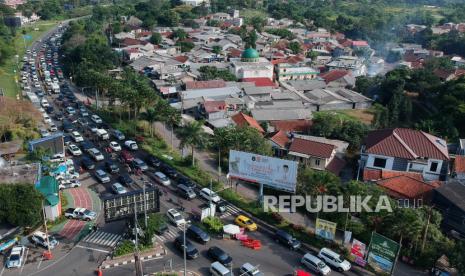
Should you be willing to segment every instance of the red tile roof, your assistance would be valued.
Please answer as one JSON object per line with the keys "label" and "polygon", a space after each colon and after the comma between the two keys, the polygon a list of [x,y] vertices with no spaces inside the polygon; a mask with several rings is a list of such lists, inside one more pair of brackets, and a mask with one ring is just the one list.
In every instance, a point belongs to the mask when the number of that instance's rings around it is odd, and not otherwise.
{"label": "red tile roof", "polygon": [[340,79],[349,74],[350,74],[350,71],[346,70],[333,70],[319,75],[319,77],[323,78],[327,84],[328,83],[329,83]]}
{"label": "red tile roof", "polygon": [[353,41],[352,44],[353,47],[368,47],[369,45],[367,41],[366,41],[360,40],[362,41]]}
{"label": "red tile roof", "polygon": [[226,105],[225,102],[226,101],[205,101],[204,104],[205,111],[208,113],[211,113],[220,111],[225,110]]}
{"label": "red tile roof", "polygon": [[232,120],[239,126],[243,126],[247,125],[248,126],[256,129],[260,132],[263,133],[265,132],[258,122],[252,117],[241,112],[231,117]]}
{"label": "red tile roof", "polygon": [[143,45],[144,45],[148,42],[146,42],[139,40],[131,38],[125,38],[121,43],[121,45],[126,46]]}
{"label": "red tile roof", "polygon": [[287,145],[290,139],[285,131],[277,131],[273,133],[268,137],[271,141],[272,141],[278,145],[283,148]]}
{"label": "red tile roof", "polygon": [[245,82],[252,82],[254,83],[256,87],[275,87],[279,86],[270,79],[265,77],[261,77],[259,78],[244,78],[240,81]]}
{"label": "red tile roof", "polygon": [[238,49],[234,49],[235,48],[227,50],[229,51],[229,56],[234,58],[238,58],[241,57],[242,53],[242,51]]}
{"label": "red tile roof", "polygon": [[189,57],[187,56],[175,56],[177,57],[173,58],[179,62],[184,63],[187,61],[188,61]]}
{"label": "red tile roof", "polygon": [[378,181],[377,184],[387,190],[388,194],[394,197],[399,198],[405,197],[411,199],[418,198],[427,193],[433,190],[436,187],[423,181],[418,180],[407,176],[398,176],[395,177]]}
{"label": "red tile roof", "polygon": [[393,129],[387,129],[371,131],[365,139],[365,151],[369,153],[402,158],[408,159],[427,158],[432,158],[442,160],[449,160],[447,145],[445,141],[439,138],[421,131],[403,128],[397,128]]}
{"label": "red tile roof", "polygon": [[334,145],[298,138],[294,138],[290,146],[289,151],[305,154],[311,156],[325,158],[330,158],[332,154],[335,147]]}
{"label": "red tile roof", "polygon": [[416,179],[420,181],[424,181],[422,174],[414,172],[399,171],[385,170],[375,169],[365,168],[363,171],[363,180],[366,181],[373,181],[390,178],[400,176],[408,176],[408,177]]}
{"label": "red tile roof", "polygon": [[339,175],[341,171],[345,166],[346,165],[346,161],[336,156],[328,163],[325,169],[335,174],[335,175]]}
{"label": "red tile roof", "polygon": [[186,90],[201,89],[220,88],[221,88],[226,86],[226,82],[223,80],[211,80],[207,81],[189,81],[185,82]]}
{"label": "red tile roof", "polygon": [[280,130],[288,132],[299,132],[308,133],[313,123],[311,120],[283,120],[281,121],[270,121],[270,125],[274,126],[275,130]]}
{"label": "red tile roof", "polygon": [[455,157],[454,166],[454,171],[457,173],[465,173],[465,156],[458,155]]}

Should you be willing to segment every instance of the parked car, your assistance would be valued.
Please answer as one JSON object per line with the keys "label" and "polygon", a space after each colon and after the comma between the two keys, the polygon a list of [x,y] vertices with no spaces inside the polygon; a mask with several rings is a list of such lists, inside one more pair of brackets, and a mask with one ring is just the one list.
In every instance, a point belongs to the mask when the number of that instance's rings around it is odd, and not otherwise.
{"label": "parked car", "polygon": [[56,247],[59,243],[55,238],[49,235],[48,236],[48,240],[49,242],[47,244],[47,235],[43,232],[39,231],[35,231],[30,237],[32,243],[38,245],[39,245],[47,249],[52,249]]}
{"label": "parked car", "polygon": [[73,107],[69,106],[67,108],[66,106],[66,111],[69,115],[73,115],[76,114],[76,111]]}
{"label": "parked car", "polygon": [[347,271],[351,269],[351,263],[346,260],[339,254],[327,248],[322,248],[318,254],[318,258],[322,260],[327,264],[332,267],[333,267],[339,272]]}
{"label": "parked car", "polygon": [[134,180],[127,174],[122,174],[118,177],[118,181],[124,185],[126,186],[130,186],[130,185],[134,184]]}
{"label": "parked car", "polygon": [[153,172],[153,177],[158,183],[163,185],[166,186],[170,185],[171,183],[170,179],[167,176],[160,172],[155,172],[154,174]]}
{"label": "parked car", "polygon": [[123,161],[124,162],[129,163],[133,161],[134,159],[134,158],[131,153],[125,150],[124,150],[122,151],[121,152],[121,157]]}
{"label": "parked car", "polygon": [[241,275],[246,276],[264,276],[264,273],[260,272],[258,268],[258,266],[253,266],[253,265],[249,263],[246,263],[241,266],[240,271]]}
{"label": "parked car", "polygon": [[182,184],[189,188],[194,189],[196,188],[196,184],[188,178],[184,176],[181,176],[177,178],[177,182],[178,184]]}
{"label": "parked car", "polygon": [[157,158],[153,156],[149,156],[146,161],[147,161],[148,164],[153,167],[159,167],[161,163],[161,161]]}
{"label": "parked car", "polygon": [[184,185],[184,184],[181,184],[177,185],[177,191],[181,196],[182,197],[188,200],[195,198],[196,196],[195,192],[190,188]]}
{"label": "parked car", "polygon": [[117,183],[112,184],[112,190],[117,194],[122,194],[127,193],[126,187],[125,189],[121,184],[117,182]]}
{"label": "parked car", "polygon": [[14,246],[11,250],[10,254],[6,262],[6,267],[10,269],[11,268],[19,268],[21,267],[23,263],[23,259],[26,249],[26,247],[21,245],[19,246]]}
{"label": "parked car", "polygon": [[73,131],[72,133],[71,131],[71,136],[73,140],[77,143],[79,142],[83,142],[84,140],[84,139],[81,134],[77,131]]}
{"label": "parked car", "polygon": [[175,179],[178,177],[178,173],[175,169],[168,165],[162,163],[160,166],[160,170],[165,174],[170,177],[170,178]]}
{"label": "parked car", "polygon": [[138,150],[138,146],[136,142],[132,140],[128,140],[124,142],[125,147],[129,149],[134,151],[137,150]]}
{"label": "parked car", "polygon": [[293,250],[295,250],[301,247],[301,242],[299,241],[290,234],[283,230],[278,230],[275,234],[275,241],[284,245],[289,248]]}
{"label": "parked car", "polygon": [[74,144],[69,144],[67,147],[68,151],[74,156],[78,156],[82,155],[82,153],[81,149]]}
{"label": "parked car", "polygon": [[115,152],[117,152],[121,151],[121,147],[117,142],[113,141],[112,140],[109,144],[110,148]]}
{"label": "parked car", "polygon": [[209,241],[210,241],[210,236],[204,231],[200,228],[194,225],[191,225],[186,231],[186,236],[200,243],[205,244]]}
{"label": "parked car", "polygon": [[111,133],[113,137],[114,137],[118,140],[121,141],[125,139],[125,136],[121,131],[117,130],[113,130]]}
{"label": "parked car", "polygon": [[257,226],[251,219],[243,215],[236,216],[235,223],[241,227],[245,228],[250,231],[256,231],[258,227]]}
{"label": "parked car", "polygon": [[218,203],[221,199],[215,192],[207,188],[204,188],[200,190],[200,196],[204,198],[205,200],[210,201],[210,200],[214,203]]}
{"label": "parked car", "polygon": [[327,275],[332,272],[331,271],[331,270],[322,260],[315,256],[309,253],[307,253],[301,258],[301,263],[307,267],[309,269],[321,275]]}
{"label": "parked car", "polygon": [[57,126],[53,123],[52,122],[49,126],[49,130],[52,132],[56,132],[58,130]]}
{"label": "parked car", "polygon": [[145,162],[138,158],[135,158],[131,163],[134,169],[139,170],[143,171],[141,172],[148,170],[148,167]]}
{"label": "parked car", "polygon": [[99,169],[95,171],[95,175],[98,180],[102,183],[106,183],[110,182],[111,179],[110,178],[106,172],[100,169]]}
{"label": "parked car", "polygon": [[59,183],[59,189],[61,190],[69,188],[73,188],[80,187],[81,185],[80,181],[76,179],[72,180],[61,180]]}
{"label": "parked car", "polygon": [[95,168],[95,164],[91,159],[87,157],[83,157],[81,160],[81,165],[84,169],[89,170],[91,170]]}
{"label": "parked car", "polygon": [[112,174],[117,173],[120,171],[120,170],[117,164],[110,160],[105,162],[105,166],[107,171]]}
{"label": "parked car", "polygon": [[[199,252],[191,242],[186,239],[185,242],[186,257],[189,259],[194,259],[198,257],[199,256]],[[183,254],[184,252],[184,237],[182,236],[180,236],[175,239],[174,244],[177,250],[179,250],[179,252]]]}
{"label": "parked car", "polygon": [[69,208],[65,211],[64,215],[66,218],[71,219],[77,219],[81,220],[90,221],[95,219],[97,214],[96,213],[85,208]]}
{"label": "parked car", "polygon": [[90,117],[92,121],[96,124],[101,124],[103,122],[101,118],[97,115],[93,114],[95,115],[93,115]]}
{"label": "parked car", "polygon": [[87,151],[90,156],[96,161],[100,161],[104,160],[104,156],[103,155],[98,149],[94,148],[89,148],[91,149],[87,149],[89,150]]}
{"label": "parked car", "polygon": [[170,221],[177,226],[178,226],[182,225],[186,223],[186,221],[179,211],[178,211],[175,209],[169,209],[167,212],[167,216]]}
{"label": "parked car", "polygon": [[46,137],[50,136],[50,133],[45,129],[39,129],[39,134],[40,132],[41,137]]}
{"label": "parked car", "polygon": [[211,263],[210,268],[210,275],[219,276],[232,276],[234,275],[232,271],[232,269],[226,267],[222,264],[220,262],[216,261],[216,262]]}
{"label": "parked car", "polygon": [[232,257],[230,256],[224,251],[220,248],[216,246],[215,246],[208,248],[207,254],[212,260],[217,261],[226,266],[231,266],[232,264]]}

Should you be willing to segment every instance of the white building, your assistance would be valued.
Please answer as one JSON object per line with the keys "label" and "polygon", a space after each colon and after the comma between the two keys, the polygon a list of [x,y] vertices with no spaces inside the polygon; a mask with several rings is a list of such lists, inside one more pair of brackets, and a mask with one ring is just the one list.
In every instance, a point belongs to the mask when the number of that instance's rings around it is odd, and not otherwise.
{"label": "white building", "polygon": [[247,48],[242,54],[241,59],[237,58],[231,59],[231,65],[230,70],[238,79],[249,78],[266,78],[273,79],[273,71],[274,67],[272,63],[267,59],[259,56],[258,52],[252,48]]}
{"label": "white building", "polygon": [[183,4],[196,7],[197,6],[199,6],[203,4],[207,6],[209,6],[209,0],[182,0],[182,2]]}

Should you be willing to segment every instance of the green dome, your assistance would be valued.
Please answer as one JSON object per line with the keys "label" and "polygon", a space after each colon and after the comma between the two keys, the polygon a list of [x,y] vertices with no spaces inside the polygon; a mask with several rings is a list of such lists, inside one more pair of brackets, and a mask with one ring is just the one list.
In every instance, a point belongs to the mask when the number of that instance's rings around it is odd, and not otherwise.
{"label": "green dome", "polygon": [[249,49],[244,50],[241,56],[242,59],[257,59],[259,58],[259,54],[256,50],[252,48],[247,48]]}

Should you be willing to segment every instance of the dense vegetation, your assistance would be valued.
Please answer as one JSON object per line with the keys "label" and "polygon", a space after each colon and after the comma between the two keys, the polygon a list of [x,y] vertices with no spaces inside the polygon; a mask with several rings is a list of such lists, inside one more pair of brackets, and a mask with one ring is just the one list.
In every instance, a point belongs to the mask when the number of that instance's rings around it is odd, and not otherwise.
{"label": "dense vegetation", "polygon": [[8,223],[17,226],[35,226],[42,220],[41,209],[41,202],[43,199],[42,195],[36,190],[33,184],[6,184],[2,183],[0,186],[0,203],[0,223]]}

